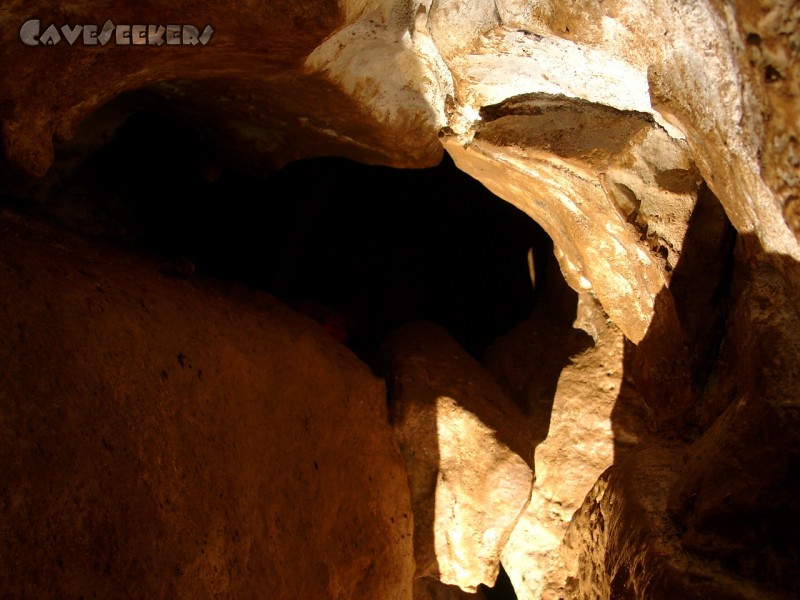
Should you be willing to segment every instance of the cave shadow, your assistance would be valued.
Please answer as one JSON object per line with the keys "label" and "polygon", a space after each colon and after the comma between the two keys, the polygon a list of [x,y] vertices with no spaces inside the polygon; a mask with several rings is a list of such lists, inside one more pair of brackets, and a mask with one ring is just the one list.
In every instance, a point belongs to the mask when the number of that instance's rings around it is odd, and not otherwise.
{"label": "cave shadow", "polygon": [[549,435],[558,385],[563,371],[573,359],[596,343],[586,331],[575,326],[578,315],[579,294],[568,285],[553,252],[553,241],[548,237],[536,250],[536,303],[526,320],[520,323],[509,333],[495,341],[483,356],[482,362],[521,411],[530,437],[529,457],[535,474],[535,459],[537,448]]}
{"label": "cave shadow", "polygon": [[[709,577],[696,575],[705,569],[716,573],[710,582],[717,594],[730,589],[751,589],[752,593],[772,597],[797,597],[800,590],[800,481],[797,476],[800,465],[800,369],[800,343],[796,340],[800,315],[797,300],[800,295],[800,264],[793,257],[767,251],[754,233],[736,234],[728,222],[715,234],[702,226],[702,209],[687,233],[688,255],[681,280],[673,293],[689,350],[686,365],[693,388],[692,403],[676,414],[671,407],[654,406],[649,412],[652,440],[636,449],[629,445],[618,446],[618,468],[630,470],[638,464],[625,462],[627,457],[651,444],[678,446],[682,451],[665,496],[668,530],[647,532],[656,540],[663,535],[674,535],[679,541],[680,556],[665,555],[664,560],[681,567],[668,583],[695,585]],[[626,407],[621,407],[615,415],[615,432],[625,430]],[[626,368],[635,368],[638,349],[629,344]],[[710,240],[719,252],[711,256]],[[717,207],[706,199],[706,208]]]}
{"label": "cave shadow", "polygon": [[[578,307],[578,294],[567,285],[553,254],[551,241],[544,237],[534,250],[537,294],[535,304],[527,319],[496,342],[497,348],[490,347],[483,362],[491,362],[491,356],[509,366],[505,380],[500,376],[500,385],[517,406],[524,423],[517,423],[517,429],[526,431],[524,440],[516,439],[508,429],[493,427],[498,441],[512,449],[535,470],[534,457],[536,447],[547,437],[555,395],[561,373],[572,357],[592,346],[593,340],[584,330],[574,328]],[[437,473],[430,471],[424,474],[415,466],[423,461],[429,465],[438,465],[442,459],[435,410],[428,408],[426,419],[418,418],[413,428],[414,446],[408,446],[401,434],[399,441],[409,469],[413,471],[409,481],[414,505],[422,508],[415,511],[415,536],[419,563],[424,570],[430,565],[439,565],[434,546],[436,506],[429,501],[437,495]],[[425,407],[435,407],[438,396],[447,396],[458,400],[464,389],[460,387],[469,372],[456,369],[458,363],[453,363],[453,368],[444,384],[434,388],[425,388],[424,397],[405,398],[404,402],[415,401]],[[384,361],[378,372],[387,380],[390,420],[395,424],[403,419],[395,401],[405,393],[403,378],[396,375],[397,371]],[[480,586],[479,590],[486,598],[497,600],[516,598],[516,594],[502,566],[494,587]],[[482,413],[473,404],[463,401],[485,425],[492,426],[492,415]],[[491,379],[491,370],[475,362],[469,367]],[[411,393],[421,393],[418,380]],[[422,576],[435,576],[435,572],[423,570]],[[521,373],[532,375],[521,380],[515,378]],[[443,381],[442,377],[432,377],[432,381]],[[518,358],[509,364],[509,355]]]}
{"label": "cave shadow", "polygon": [[[703,396],[725,339],[725,329],[729,313],[737,235],[720,202],[703,181],[698,192],[698,199],[687,225],[681,255],[672,273],[669,287],[661,290],[655,300],[654,316],[644,338],[636,345],[626,339],[624,345],[622,386],[611,415],[614,444],[614,464],[618,464],[640,443],[648,439],[687,439],[696,433],[697,421],[696,408]],[[662,247],[657,249],[664,257],[669,249]]]}
{"label": "cave shadow", "polygon": [[[506,338],[512,344],[524,344],[518,355],[524,363],[511,366],[520,372],[528,371],[522,379],[503,372],[503,368],[493,359],[492,351],[496,349],[507,355],[501,348],[502,340],[485,355],[484,362],[494,373],[501,373],[500,381],[528,419],[533,455],[537,446],[548,437],[558,383],[564,368],[570,364],[572,358],[594,345],[594,341],[588,333],[574,326],[578,313],[579,296],[566,282],[554,255],[552,241],[548,238],[546,244],[539,249],[537,272],[537,301],[528,319]],[[509,340],[511,336],[522,336],[528,339]]]}
{"label": "cave shadow", "polygon": [[[170,113],[148,108],[135,112],[128,97],[122,106],[109,106],[116,133],[105,146],[75,162],[88,143],[80,136],[78,149],[63,143],[58,149],[54,168],[41,182],[4,186],[5,203],[78,233],[101,237],[134,250],[192,262],[195,273],[269,292],[319,322],[369,364],[378,345],[391,329],[405,322],[423,319],[440,323],[471,353],[477,357],[490,342],[525,318],[534,301],[525,253],[543,234],[540,227],[456,168],[448,155],[433,169],[403,170],[359,164],[342,158],[306,159],[262,177],[219,166],[210,140]],[[81,126],[90,132],[110,126],[89,120]],[[152,139],[171,139],[170,145],[152,145]],[[122,125],[115,125],[121,114],[128,116]]]}
{"label": "cave shadow", "polygon": [[670,491],[668,514],[682,536],[683,549],[701,560],[712,559],[728,573],[768,588],[778,587],[790,597],[797,597],[800,590],[800,470],[800,344],[796,336],[800,319],[800,262],[789,256],[765,250],[756,234],[746,233],[738,235],[728,320],[724,340],[714,370],[691,416],[697,432],[686,452],[685,469]]}
{"label": "cave shadow", "polygon": [[[219,167],[207,140],[170,114],[148,108],[128,113],[127,121],[113,126],[115,134],[105,146],[77,159],[76,150],[67,143],[58,148],[54,171],[35,185],[33,197],[27,197],[24,184],[4,190],[22,210],[77,233],[99,238],[130,251],[191,262],[194,273],[269,292],[316,320],[332,333],[344,332],[346,345],[372,366],[376,349],[391,330],[408,321],[425,319],[441,324],[465,350],[477,358],[494,339],[524,320],[538,300],[530,281],[527,253],[533,246],[540,289],[547,289],[543,258],[551,253],[548,239],[539,226],[516,208],[496,198],[478,182],[456,168],[448,154],[436,169],[408,171],[360,165],[345,159],[311,159],[297,162],[263,178]],[[152,139],[172,139],[172,144],[152,146]],[[426,437],[436,440],[435,422]]]}

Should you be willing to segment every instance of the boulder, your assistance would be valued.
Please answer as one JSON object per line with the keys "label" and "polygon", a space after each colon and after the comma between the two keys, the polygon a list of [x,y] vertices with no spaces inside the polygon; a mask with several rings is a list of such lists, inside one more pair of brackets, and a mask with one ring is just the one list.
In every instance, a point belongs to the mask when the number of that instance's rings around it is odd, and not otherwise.
{"label": "boulder", "polygon": [[0,462],[0,589],[5,597],[66,598],[112,597],[183,598],[242,597],[411,600],[414,569],[411,508],[405,471],[388,423],[383,382],[319,326],[264,294],[161,275],[157,263],[22,221],[4,212],[0,217]]}
{"label": "boulder", "polygon": [[428,322],[416,322],[397,329],[382,346],[380,362],[389,382],[392,424],[409,474],[415,522],[415,554],[417,562],[417,576],[434,578],[473,593],[481,583],[491,586],[498,575],[500,555],[516,522],[529,501],[533,475],[530,463],[532,449],[524,417],[489,374],[440,327]]}

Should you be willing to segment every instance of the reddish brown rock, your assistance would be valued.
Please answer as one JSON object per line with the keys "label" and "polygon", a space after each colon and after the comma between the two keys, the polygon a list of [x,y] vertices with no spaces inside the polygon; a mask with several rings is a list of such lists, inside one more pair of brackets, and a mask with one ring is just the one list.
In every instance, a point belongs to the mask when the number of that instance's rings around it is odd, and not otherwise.
{"label": "reddish brown rock", "polygon": [[765,579],[758,581],[730,569],[713,554],[702,556],[687,551],[681,529],[669,518],[667,508],[670,487],[681,478],[683,446],[654,446],[641,452],[619,466],[609,469],[598,481],[573,519],[561,550],[567,562],[569,574],[564,597],[578,599],[609,598],[632,599],[658,599],[685,598],[690,600],[712,598],[730,600],[763,599],[787,600],[797,596],[781,588],[781,582]]}
{"label": "reddish brown rock", "polygon": [[[78,0],[59,7],[37,0],[0,6],[0,136],[3,146],[2,193],[31,199],[39,183],[12,170],[41,176],[52,162],[54,144],[66,155],[58,166],[68,173],[102,144],[131,111],[156,107],[214,144],[220,162],[261,174],[302,156],[332,155],[406,168],[432,165],[442,154],[437,132],[461,168],[538,220],[553,238],[561,267],[572,288],[593,295],[626,338],[624,373],[614,367],[614,382],[635,383],[654,419],[688,444],[685,466],[668,450],[645,454],[603,478],[572,525],[575,577],[570,593],[578,597],[759,597],[764,590],[798,596],[797,390],[800,206],[800,16],[796,0],[650,0],[366,2],[226,3],[201,8],[192,2],[105,3],[99,8]],[[257,369],[275,346],[258,344],[252,301],[194,299],[195,282],[150,280],[136,268],[102,267],[77,276],[60,248],[3,240],[8,287],[3,357],[11,385],[0,389],[0,400],[22,406],[0,421],[6,469],[3,540],[12,579],[71,595],[83,593],[72,573],[89,572],[100,596],[123,578],[158,596],[185,589],[185,596],[250,592],[236,586],[256,563],[279,565],[270,572],[273,596],[341,594],[364,565],[348,556],[353,573],[329,570],[327,593],[313,587],[329,547],[316,537],[307,580],[282,579],[300,547],[276,522],[283,507],[312,489],[306,471],[263,474],[256,459],[270,415],[258,413],[261,397],[283,385],[304,399],[318,391],[308,373],[327,372],[327,362],[291,338],[307,326],[281,333],[280,372]],[[47,24],[191,22],[216,28],[212,44],[203,47],[25,46],[19,39],[20,25],[34,15]],[[214,486],[243,490],[255,481],[286,491],[276,505],[235,504]],[[303,401],[275,409],[282,435],[294,436]],[[265,535],[225,543],[228,518],[246,520]],[[307,511],[289,523],[297,531],[324,531],[328,516]],[[730,287],[728,218],[744,241]],[[212,373],[219,388],[243,389],[235,412],[232,395],[201,395]],[[216,465],[236,463],[240,470],[186,472],[189,459]],[[193,513],[184,498],[213,497],[214,511]],[[324,381],[322,398],[346,399],[348,386]],[[79,127],[98,108],[130,91],[95,122]],[[51,567],[26,570],[21,547]],[[725,215],[715,208],[702,219],[702,198],[718,197]],[[553,431],[574,408],[561,397]],[[387,596],[369,575],[362,595]],[[350,438],[331,425],[329,438],[346,446]],[[578,500],[575,492],[558,518],[563,523]],[[124,510],[139,516],[122,523],[109,517]],[[92,470],[72,470],[85,457],[94,457]],[[608,459],[608,428],[604,422],[602,462]],[[320,491],[351,485],[343,476]],[[611,409],[605,392],[593,411]],[[352,449],[356,482],[364,471]],[[42,185],[58,189],[59,172]],[[229,319],[251,324],[229,331]],[[298,382],[288,377],[307,361]],[[395,555],[385,564],[409,566]],[[147,346],[154,327],[161,338]]]}
{"label": "reddish brown rock", "polygon": [[406,475],[387,421],[384,387],[353,355],[309,319],[292,312],[266,295],[213,287],[195,278],[186,280],[161,276],[157,264],[21,222],[5,213],[0,222],[0,457],[0,590],[9,597],[63,598],[132,596],[154,598],[267,597],[276,598],[374,598],[411,599],[413,578],[412,521]]}
{"label": "reddish brown rock", "polygon": [[[195,2],[154,2],[143,8],[115,1],[99,7],[77,2],[58,9],[46,2],[7,5],[0,8],[0,64],[16,67],[0,72],[0,136],[6,156],[13,164],[41,177],[52,164],[54,142],[71,139],[86,117],[124,92],[140,90],[151,100],[203,131],[218,144],[220,158],[260,173],[303,157],[337,154],[368,162],[404,166],[432,166],[442,155],[437,139],[434,111],[430,110],[422,80],[426,72],[409,44],[404,53],[395,52],[403,32],[390,24],[390,16],[363,15],[363,5],[316,0],[304,3],[274,2],[269,4],[231,3],[199,7]],[[85,45],[82,36],[72,46],[63,38],[56,46],[22,44],[19,30],[31,18],[39,19],[42,33],[49,27],[103,26],[110,19],[114,25],[193,25],[202,31],[208,25],[215,31],[206,45],[137,46],[116,44],[116,29],[109,44]],[[402,102],[381,103],[377,81],[368,85],[364,66],[370,62],[376,72],[397,74],[395,92],[404,89]],[[350,51],[361,64],[360,93],[347,80],[354,58],[335,53],[342,46],[333,34],[352,26],[360,29],[358,38],[346,33]],[[361,36],[376,31],[384,42],[361,45]],[[406,64],[402,70],[395,67],[401,55]],[[326,50],[326,37],[332,50]]]}

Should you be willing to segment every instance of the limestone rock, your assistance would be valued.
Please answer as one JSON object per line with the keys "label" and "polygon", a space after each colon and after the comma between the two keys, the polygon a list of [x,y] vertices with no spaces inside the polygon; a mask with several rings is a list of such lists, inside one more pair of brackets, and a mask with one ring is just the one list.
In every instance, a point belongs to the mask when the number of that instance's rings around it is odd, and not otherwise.
{"label": "limestone rock", "polygon": [[0,447],[0,507],[0,590],[9,597],[63,598],[132,596],[154,598],[379,598],[411,600],[413,575],[412,518],[406,474],[386,417],[384,386],[363,364],[309,319],[292,312],[266,295],[214,287],[195,277],[189,280],[161,276],[156,264],[40,227],[25,225],[5,212],[0,219]]}
{"label": "limestone rock", "polygon": [[798,264],[787,257],[764,255],[753,237],[747,237],[739,247],[734,302],[722,354],[706,397],[697,409],[705,432],[685,451],[680,477],[670,490],[669,513],[681,530],[683,546],[689,554],[705,559],[712,557],[728,571],[759,585],[774,587],[795,598],[800,592],[800,577],[797,566],[800,549],[800,486],[796,474],[800,459],[800,374],[796,367],[800,358],[800,341],[797,336],[800,315],[796,301],[800,274]]}
{"label": "limestone rock", "polygon": [[[70,2],[57,10],[42,0],[0,6],[0,194],[34,202],[39,177],[60,157],[44,186],[52,190],[132,112],[154,108],[192,128],[216,147],[219,160],[260,175],[301,157],[335,155],[402,168],[434,165],[445,147],[461,168],[538,221],[553,238],[560,268],[585,307],[597,300],[626,341],[598,315],[577,315],[594,342],[550,330],[535,369],[500,356],[497,360],[540,446],[542,498],[534,525],[552,549],[581,489],[610,459],[609,421],[617,449],[641,438],[625,402],[632,402],[672,437],[687,438],[686,464],[663,446],[605,474],[572,524],[565,560],[572,577],[564,587],[559,564],[548,564],[534,588],[581,597],[763,597],[767,592],[798,597],[797,464],[797,300],[800,296],[800,11],[796,0],[501,0],[226,2],[200,7],[194,2]],[[1,402],[27,402],[0,421],[8,482],[2,515],[39,526],[2,531],[8,557],[25,545],[50,569],[28,568],[8,559],[10,577],[71,597],[85,592],[70,574],[87,569],[87,581],[132,582],[153,595],[248,595],[238,585],[256,562],[270,564],[274,595],[339,595],[365,563],[341,548],[325,589],[312,588],[331,550],[313,535],[311,578],[289,581],[282,561],[301,552],[276,520],[292,497],[326,498],[352,476],[358,484],[338,515],[365,501],[359,490],[385,490],[396,483],[363,484],[362,457],[333,425],[323,431],[357,465],[315,495],[306,472],[263,471],[258,460],[270,425],[290,438],[308,401],[309,377],[275,383],[287,362],[263,364],[275,347],[252,335],[259,317],[222,297],[205,304],[180,291],[197,282],[148,279],[138,268],[97,267],[104,278],[76,274],[58,246],[29,257],[5,237],[3,265],[20,264],[4,278],[3,355],[13,385],[0,388]],[[206,47],[26,46],[19,37],[21,23],[33,16],[57,25],[186,21],[214,25],[214,41]],[[180,379],[196,354],[204,361],[203,375],[231,373],[224,383],[257,373],[240,394],[241,412],[205,399],[200,405],[220,426],[190,412],[196,389]],[[273,333],[302,374],[327,372],[326,351],[311,351],[288,333],[312,331],[280,319]],[[216,499],[215,482],[235,488],[285,486],[273,507]],[[347,410],[360,385],[319,383],[322,410],[358,425]],[[237,537],[230,553],[205,551],[195,531],[223,540],[228,519],[250,520],[255,538]],[[358,539],[360,556],[398,550],[369,573],[411,569],[400,547]],[[430,526],[417,529],[422,571],[436,574],[435,512],[425,515]],[[413,475],[415,498],[434,499],[439,455]],[[559,486],[546,470],[550,461],[589,465],[573,486]],[[567,415],[586,413],[582,448],[556,452],[556,439],[569,443]],[[296,390],[297,402],[275,408],[277,427],[259,402],[277,387]],[[436,397],[420,410],[425,439],[439,440]],[[298,531],[319,531],[335,517],[324,511],[289,523]],[[214,498],[214,513],[190,513],[185,495]],[[371,574],[363,580],[362,597],[392,597]],[[270,447],[270,463],[317,456]],[[615,358],[611,375],[598,376],[598,357],[607,351]],[[88,406],[109,423],[107,433],[75,406]],[[571,357],[600,383],[579,382]],[[97,455],[92,467],[70,476],[71,465]],[[386,433],[376,417],[362,420],[364,431]],[[735,270],[730,251],[733,240],[726,217],[739,235]],[[177,330],[183,347],[159,354]],[[605,383],[623,388],[610,416],[612,395]],[[29,328],[15,326],[24,310],[32,310]],[[248,321],[230,334],[229,314]],[[119,505],[136,516],[118,526]],[[576,404],[557,390],[574,384]],[[393,458],[374,473],[397,473]],[[155,329],[160,337],[148,347],[141,342]],[[386,440],[372,446],[358,444],[391,454]],[[102,456],[124,453],[106,469]],[[548,330],[539,320],[529,331],[537,335]],[[378,389],[360,396],[377,405]],[[70,342],[64,349],[50,342],[54,335]],[[164,285],[181,303],[167,304]],[[585,399],[598,384],[596,407]],[[269,534],[286,546],[274,551]],[[226,342],[206,339],[224,331]],[[147,378],[163,371],[164,383]]]}
{"label": "limestone rock", "polygon": [[[54,143],[73,138],[86,117],[122,93],[138,91],[144,97],[140,107],[169,104],[172,112],[217,142],[220,156],[256,172],[265,172],[302,157],[336,154],[367,162],[406,167],[437,164],[442,152],[436,137],[444,104],[435,64],[422,61],[417,46],[426,40],[408,36],[412,17],[386,3],[312,1],[303,3],[275,2],[265,5],[231,3],[200,7],[192,2],[155,2],[145,10],[116,1],[97,8],[90,3],[76,2],[66,11],[55,11],[45,2],[0,7],[0,63],[17,66],[17,73],[4,70],[0,84],[0,135],[7,158],[30,173],[42,176],[53,162]],[[151,46],[85,45],[81,38],[71,46],[65,39],[51,47],[29,47],[20,41],[20,28],[30,18],[40,18],[42,31],[49,27],[103,26],[110,19],[114,25],[153,25],[182,24],[213,27],[214,34],[206,46]]]}
{"label": "limestone rock", "polygon": [[391,420],[409,473],[415,521],[415,552],[418,576],[435,578],[473,592],[480,583],[492,586],[498,574],[500,554],[517,520],[529,501],[533,475],[529,463],[532,448],[526,431],[524,418],[491,377],[438,326],[422,322],[404,326],[392,334],[381,350],[383,368],[390,382]]}
{"label": "limestone rock", "polygon": [[[696,172],[711,186],[739,231],[754,231],[765,248],[799,258],[800,246],[791,231],[797,232],[798,103],[797,14],[790,0],[772,0],[760,10],[741,0],[728,9],[710,0],[692,0],[677,10],[670,0],[569,3],[480,0],[468,3],[444,0],[406,4],[382,0],[337,3],[309,0],[300,7],[284,2],[256,8],[224,4],[199,10],[190,3],[149,6],[147,20],[161,23],[181,14],[216,28],[212,43],[204,48],[144,49],[74,45],[65,53],[63,44],[44,51],[20,43],[19,27],[32,13],[61,24],[89,24],[111,18],[122,24],[145,17],[121,3],[112,3],[104,15],[78,1],[56,19],[42,1],[0,10],[0,61],[9,66],[0,85],[0,117],[5,155],[32,173],[42,174],[52,162],[53,142],[72,138],[87,115],[121,93],[138,90],[205,132],[221,146],[220,156],[232,157],[252,170],[263,171],[304,156],[339,154],[367,162],[404,166],[433,165],[442,154],[435,133],[451,131],[462,146],[469,146],[482,126],[483,109],[538,93],[585,102],[584,118],[597,124],[597,107],[647,116],[671,138],[690,149]],[[637,269],[639,243],[610,235],[629,256],[614,255],[615,244],[608,239],[600,257],[618,277],[604,275],[601,264],[584,264],[587,252],[565,243],[562,249],[575,271],[572,283],[593,284],[606,309],[630,339],[638,341],[650,321],[654,297],[664,277],[645,264]],[[582,220],[568,212],[554,216],[549,231],[578,229]],[[626,318],[615,295],[633,296],[633,316]],[[677,198],[664,198],[656,212],[674,211]],[[602,165],[593,164],[590,179],[607,173]],[[618,286],[612,280],[624,279],[633,290]],[[665,229],[683,226],[680,218]]]}
{"label": "limestone rock", "polygon": [[[618,108],[660,113],[657,120],[668,122],[685,137],[701,174],[723,203],[734,225],[741,231],[754,231],[766,249],[799,258],[800,248],[787,221],[796,225],[798,110],[798,57],[796,4],[788,0],[773,0],[756,6],[743,0],[732,4],[698,0],[682,4],[679,9],[670,0],[558,3],[549,1],[532,3],[524,1],[499,4],[500,25],[496,29],[460,27],[479,51],[445,57],[455,81],[462,84],[456,95],[462,103],[452,111],[465,117],[457,129],[463,143],[471,142],[474,114],[484,106],[529,93],[559,93]],[[488,59],[491,69],[478,65]],[[469,15],[482,14],[476,7]]]}
{"label": "limestone rock", "polygon": [[795,367],[800,350],[795,334],[799,320],[795,301],[798,279],[797,264],[789,258],[765,254],[755,238],[743,237],[738,247],[732,310],[727,326],[725,342],[701,403],[696,407],[698,424],[704,432],[689,444],[658,444],[636,451],[602,476],[570,524],[561,552],[567,568],[566,598],[795,598],[800,590],[797,563],[800,535],[797,524],[799,490],[794,472],[798,463],[797,374]]}
{"label": "limestone rock", "polygon": [[572,517],[599,476],[623,454],[646,436],[641,399],[624,379],[624,336],[610,323],[597,302],[583,296],[574,314],[584,324],[593,323],[593,339],[580,330],[572,328],[566,306],[577,306],[574,294],[558,295],[541,300],[530,319],[496,342],[490,349],[484,362],[524,405],[537,445],[535,455],[536,478],[529,505],[509,538],[501,559],[520,600],[558,599],[564,596],[565,572],[559,549]]}
{"label": "limestone rock", "polygon": [[[797,13],[791,0],[772,0],[757,10],[742,0],[728,7],[713,0],[691,0],[677,9],[671,0],[560,3],[507,0],[448,1],[401,3],[390,0],[334,3],[310,0],[298,6],[283,2],[257,7],[223,4],[198,10],[192,3],[149,6],[146,14],[112,2],[106,15],[78,1],[64,15],[52,15],[43,1],[0,9],[0,62],[8,66],[0,83],[0,115],[4,152],[11,162],[41,176],[52,162],[53,144],[72,138],[88,115],[121,93],[139,91],[144,106],[170,106],[170,113],[199,129],[219,146],[219,156],[259,173],[302,157],[336,154],[371,163],[415,168],[435,164],[442,152],[436,133],[456,138],[447,148],[456,155],[458,147],[486,158],[490,134],[485,117],[488,108],[528,102],[531,96],[557,96],[573,107],[572,125],[562,129],[548,125],[489,152],[494,169],[517,173],[515,187],[534,191],[557,209],[548,214],[527,197],[528,209],[557,240],[563,268],[577,291],[592,287],[608,313],[631,341],[639,342],[650,327],[655,337],[676,342],[664,351],[678,355],[682,343],[665,287],[669,279],[664,262],[673,268],[689,204],[683,187],[699,174],[721,201],[737,230],[756,233],[765,249],[799,258],[798,198],[798,72]],[[111,17],[121,24],[145,18],[157,24],[185,15],[216,28],[212,44],[201,48],[130,48],[86,46],[32,48],[19,42],[20,24],[36,13],[59,24],[95,23]],[[646,122],[692,159],[682,161],[679,189],[646,181],[649,192],[629,184],[639,167],[628,157],[609,165],[603,148],[588,148],[579,123],[624,143]],[[625,212],[642,205],[656,239],[636,240],[621,217],[611,218],[606,209],[621,201]],[[498,188],[494,176],[468,164],[465,168],[511,202],[521,202],[519,191]],[[685,367],[678,358],[673,374],[651,385],[684,388]],[[568,156],[552,142],[554,135],[588,151]],[[543,154],[530,165],[518,158],[533,151]],[[517,118],[508,128],[527,129]]]}

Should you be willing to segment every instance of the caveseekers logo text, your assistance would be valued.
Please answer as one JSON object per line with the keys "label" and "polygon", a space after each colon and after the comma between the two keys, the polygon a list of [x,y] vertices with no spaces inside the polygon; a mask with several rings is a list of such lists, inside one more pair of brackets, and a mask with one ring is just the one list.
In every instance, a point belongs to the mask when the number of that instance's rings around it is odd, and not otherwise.
{"label": "caveseekers logo text", "polygon": [[20,29],[20,40],[28,46],[55,46],[63,41],[72,46],[77,42],[87,46],[105,45],[111,42],[121,46],[149,46],[176,45],[189,46],[208,45],[215,30],[208,24],[201,32],[197,27],[190,25],[139,25],[115,24],[109,19],[101,28],[96,24],[58,26],[51,24],[43,30],[40,19],[31,19],[24,23]]}

